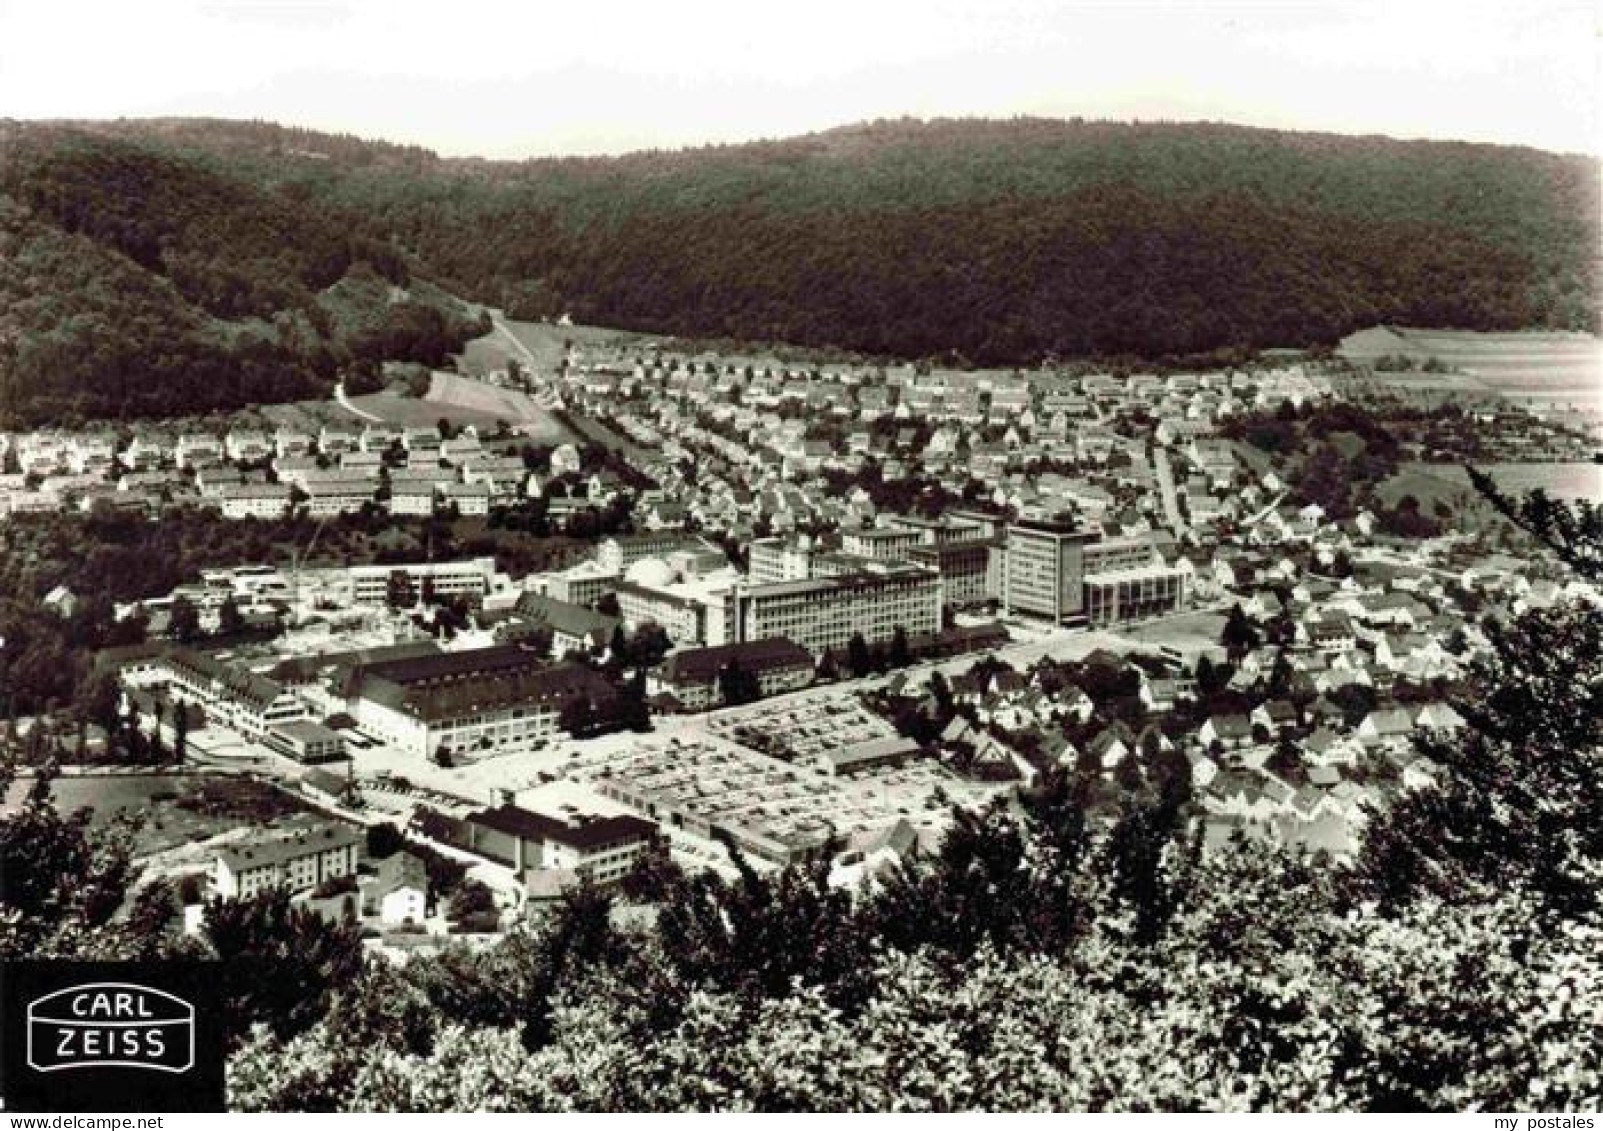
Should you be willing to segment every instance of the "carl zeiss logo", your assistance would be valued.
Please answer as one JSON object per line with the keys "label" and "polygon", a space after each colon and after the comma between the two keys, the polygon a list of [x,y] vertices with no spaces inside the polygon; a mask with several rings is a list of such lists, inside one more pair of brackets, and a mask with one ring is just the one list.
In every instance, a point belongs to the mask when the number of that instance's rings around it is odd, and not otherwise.
{"label": "carl zeiss logo", "polygon": [[224,1033],[219,1005],[219,968],[216,963],[192,960],[97,962],[11,960],[0,964],[0,1101],[6,1110],[58,1110],[68,1095],[76,1108],[105,1112],[216,1111],[224,1108]]}
{"label": "carl zeiss logo", "polygon": [[119,1067],[182,1074],[194,1066],[195,1032],[195,1009],[190,1003],[166,991],[131,983],[103,982],[67,987],[34,1000],[27,1006],[27,1063],[38,1072],[56,1072],[87,1068]]}

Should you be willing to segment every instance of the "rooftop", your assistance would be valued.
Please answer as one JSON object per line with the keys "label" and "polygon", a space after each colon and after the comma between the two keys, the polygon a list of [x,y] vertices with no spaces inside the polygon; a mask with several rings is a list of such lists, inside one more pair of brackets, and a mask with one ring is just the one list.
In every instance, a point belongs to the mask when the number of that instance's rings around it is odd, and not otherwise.
{"label": "rooftop", "polygon": [[316,826],[271,835],[250,843],[225,847],[218,851],[218,860],[235,872],[267,867],[276,867],[308,855],[362,845],[363,837],[357,830],[343,825],[327,823]]}
{"label": "rooftop", "polygon": [[633,816],[594,817],[571,824],[512,805],[504,805],[471,814],[466,821],[485,828],[530,840],[550,841],[581,849],[591,849],[624,841],[649,837],[655,833],[657,827],[653,822]]}

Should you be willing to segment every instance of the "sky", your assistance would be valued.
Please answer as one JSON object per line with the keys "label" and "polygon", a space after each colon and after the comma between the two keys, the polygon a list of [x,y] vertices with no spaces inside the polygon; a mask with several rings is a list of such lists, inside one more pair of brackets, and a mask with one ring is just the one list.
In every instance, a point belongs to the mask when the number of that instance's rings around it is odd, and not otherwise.
{"label": "sky", "polygon": [[1219,120],[1271,127],[1507,143],[1598,155],[1603,6],[1588,0],[937,0],[568,0],[109,0],[0,0],[0,117],[31,119],[178,116],[253,118],[426,146],[446,156],[512,157],[606,153],[782,137],[873,118],[1024,115],[1151,120]]}

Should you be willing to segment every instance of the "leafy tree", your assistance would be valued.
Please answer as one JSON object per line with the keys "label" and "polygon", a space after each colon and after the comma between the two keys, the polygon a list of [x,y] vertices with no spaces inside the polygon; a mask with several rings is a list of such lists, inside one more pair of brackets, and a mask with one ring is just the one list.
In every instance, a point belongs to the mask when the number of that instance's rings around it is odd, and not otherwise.
{"label": "leafy tree", "polygon": [[744,668],[737,659],[733,659],[719,671],[718,681],[720,696],[724,704],[734,706],[754,702],[762,697],[760,681],[755,673]]}
{"label": "leafy tree", "polygon": [[1237,660],[1258,646],[1259,634],[1239,604],[1232,607],[1221,633],[1220,643],[1225,646],[1232,660]]}
{"label": "leafy tree", "polygon": [[589,696],[584,694],[577,694],[565,702],[558,715],[557,722],[558,727],[571,736],[576,738],[585,737],[593,730],[596,722],[595,707]]}
{"label": "leafy tree", "polygon": [[375,860],[388,858],[404,848],[406,843],[404,836],[394,823],[388,821],[368,826],[366,832],[366,857]]}
{"label": "leafy tree", "polygon": [[912,661],[907,634],[904,627],[897,625],[895,629],[888,653],[886,663],[892,669],[899,669],[907,667]]}
{"label": "leafy tree", "polygon": [[173,725],[174,726],[173,759],[174,764],[181,764],[185,761],[188,752],[187,748],[189,725],[189,712],[186,706],[182,704],[175,704]]}
{"label": "leafy tree", "polygon": [[848,669],[854,677],[859,678],[870,674],[873,669],[873,659],[863,635],[856,631],[849,640],[847,651],[847,663]]}
{"label": "leafy tree", "polygon": [[219,634],[226,637],[236,635],[244,630],[245,624],[244,619],[237,604],[231,596],[223,601],[218,612],[218,630]]}
{"label": "leafy tree", "polygon": [[1596,581],[1603,578],[1603,509],[1594,502],[1582,499],[1569,504],[1554,499],[1541,489],[1530,491],[1517,502],[1505,495],[1490,476],[1475,468],[1465,466],[1472,485],[1502,514],[1545,546],[1581,577]]}
{"label": "leafy tree", "polygon": [[192,602],[187,597],[179,596],[173,600],[170,611],[168,633],[177,641],[184,644],[192,643],[199,638],[201,632],[198,612]]}
{"label": "leafy tree", "polygon": [[235,1047],[252,1024],[265,1024],[280,1040],[302,1032],[321,1019],[337,989],[352,982],[363,966],[360,932],[350,926],[329,923],[314,912],[291,904],[287,890],[277,887],[248,900],[209,899],[202,915],[202,936],[218,961],[217,980],[223,1032],[231,1047]]}
{"label": "leafy tree", "polygon": [[635,631],[629,643],[630,664],[638,668],[653,668],[661,664],[672,649],[672,642],[665,629],[653,622],[647,622],[640,625]]}
{"label": "leafy tree", "polygon": [[[128,893],[133,876],[130,826],[120,821],[99,829],[91,827],[91,811],[86,808],[64,816],[57,809],[51,793],[57,770],[48,764],[39,768],[27,786],[19,807],[0,813],[0,958],[45,957],[116,957],[138,941],[111,928],[111,920]],[[0,793],[9,788],[14,780],[9,769],[0,766]]]}
{"label": "leafy tree", "polygon": [[468,879],[457,886],[450,899],[448,917],[457,920],[496,913],[497,909],[493,894],[488,887],[479,881]]}

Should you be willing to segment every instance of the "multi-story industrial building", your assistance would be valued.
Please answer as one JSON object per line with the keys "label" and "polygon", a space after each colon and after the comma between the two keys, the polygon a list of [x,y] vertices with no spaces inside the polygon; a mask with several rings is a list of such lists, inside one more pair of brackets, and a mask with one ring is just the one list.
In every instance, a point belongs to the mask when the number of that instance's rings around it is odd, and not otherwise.
{"label": "multi-story industrial building", "polygon": [[661,558],[678,551],[704,551],[709,549],[707,542],[673,530],[608,537],[598,545],[594,561],[604,570],[610,572],[622,572],[635,563],[648,558]]}
{"label": "multi-story industrial building", "polygon": [[594,816],[570,823],[506,803],[473,813],[454,825],[462,847],[509,866],[521,876],[535,871],[560,870],[586,877],[596,885],[606,885],[622,879],[655,838],[656,824],[636,816]]}
{"label": "multi-story industrial building", "polygon": [[1152,542],[1138,538],[1102,540],[1099,532],[1070,523],[1050,520],[1023,520],[1009,525],[998,572],[998,595],[1007,611],[1068,623],[1104,624],[1143,618],[1186,607],[1190,597],[1192,570],[1184,558],[1171,566]]}
{"label": "multi-story industrial building", "polygon": [[527,751],[542,746],[558,734],[558,716],[567,703],[582,696],[598,704],[613,697],[611,685],[585,666],[566,664],[551,666],[539,654],[511,644],[379,663],[352,669],[347,686],[348,708],[362,730],[397,749],[416,756],[459,759]]}
{"label": "multi-story industrial building", "polygon": [[700,644],[708,639],[708,604],[692,596],[671,592],[664,588],[622,580],[614,587],[623,621],[632,628],[648,622],[658,624],[676,644]]}
{"label": "multi-story industrial building", "polygon": [[490,589],[495,572],[495,560],[491,556],[466,560],[349,567],[347,572],[352,588],[352,600],[356,605],[373,606],[386,604],[394,593],[398,598],[410,593],[412,601],[421,593],[426,581],[431,592],[438,597],[464,596],[480,600]]}
{"label": "multi-story industrial building", "polygon": [[175,702],[200,706],[209,723],[222,725],[248,738],[264,742],[274,726],[307,718],[307,706],[287,688],[276,681],[183,647],[168,647],[154,666],[154,673],[137,681],[137,685],[162,690]]}
{"label": "multi-story industrial building", "polygon": [[555,599],[578,605],[593,606],[603,595],[613,592],[622,577],[622,570],[608,570],[591,560],[586,560],[560,573],[550,575],[545,582],[546,593]]}
{"label": "multi-story industrial building", "polygon": [[780,537],[770,537],[752,542],[749,548],[748,575],[753,584],[768,584],[786,581],[804,580],[811,576],[812,548],[810,544],[799,540]]}
{"label": "multi-story industrial building", "polygon": [[1044,618],[1060,623],[1083,620],[1083,559],[1085,546],[1096,540],[1099,534],[1070,523],[1045,520],[1020,520],[1007,528],[999,597],[1006,611]]}
{"label": "multi-story industrial building", "polygon": [[841,548],[843,553],[875,560],[903,560],[910,550],[926,541],[925,531],[921,529],[896,527],[883,527],[844,532]]}
{"label": "multi-story industrial building", "polygon": [[976,539],[965,541],[943,541],[937,544],[916,546],[907,553],[907,560],[936,570],[941,577],[945,604],[952,608],[961,608],[985,603],[996,595],[989,588],[989,560],[992,549],[997,543],[995,539]]}
{"label": "multi-story industrial building", "polygon": [[733,587],[726,596],[725,618],[729,639],[738,642],[785,636],[815,655],[845,648],[854,634],[861,634],[867,644],[890,640],[899,626],[909,637],[939,631],[941,623],[941,579],[939,573],[921,566],[898,563],[867,563],[857,572],[800,581]]}

